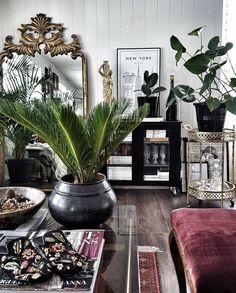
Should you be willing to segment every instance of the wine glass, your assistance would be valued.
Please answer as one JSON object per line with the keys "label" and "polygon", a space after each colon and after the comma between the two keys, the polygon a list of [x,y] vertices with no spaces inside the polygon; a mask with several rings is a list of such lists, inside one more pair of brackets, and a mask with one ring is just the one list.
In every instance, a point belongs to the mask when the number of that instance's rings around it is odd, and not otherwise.
{"label": "wine glass", "polygon": [[166,145],[162,144],[160,147],[160,154],[159,152],[160,158],[160,164],[167,164],[166,160],[167,156],[167,150]]}
{"label": "wine glass", "polygon": [[146,164],[150,164],[151,153],[150,150],[150,145],[148,144],[144,144],[144,163]]}
{"label": "wine glass", "polygon": [[152,147],[152,154],[151,152],[152,159],[152,163],[154,164],[158,164],[159,152],[159,145],[157,144],[153,144]]}

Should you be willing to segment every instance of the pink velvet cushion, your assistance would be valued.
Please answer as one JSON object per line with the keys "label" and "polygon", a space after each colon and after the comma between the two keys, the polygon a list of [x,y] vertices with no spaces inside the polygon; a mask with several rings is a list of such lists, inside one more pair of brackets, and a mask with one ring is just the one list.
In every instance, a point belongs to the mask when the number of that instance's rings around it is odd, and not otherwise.
{"label": "pink velvet cushion", "polygon": [[175,233],[183,258],[184,264],[193,286],[194,292],[201,293],[236,293],[236,210],[232,210],[213,208],[195,209],[187,208],[183,208],[172,211],[171,216],[172,227]]}

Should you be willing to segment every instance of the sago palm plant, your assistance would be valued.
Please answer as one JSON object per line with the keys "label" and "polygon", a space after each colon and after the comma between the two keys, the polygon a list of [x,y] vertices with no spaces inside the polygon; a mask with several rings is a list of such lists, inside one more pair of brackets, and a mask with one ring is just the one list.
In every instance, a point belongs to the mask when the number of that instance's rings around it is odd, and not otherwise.
{"label": "sago palm plant", "polygon": [[26,127],[35,133],[42,139],[47,142],[68,168],[74,177],[74,182],[82,184],[92,182],[97,174],[117,147],[127,136],[132,131],[139,125],[148,112],[148,106],[146,105],[135,110],[129,114],[124,114],[129,105],[129,101],[125,99],[110,102],[104,102],[95,106],[87,118],[77,115],[71,106],[49,101],[45,102],[41,101],[34,101],[31,105],[7,100],[0,101],[0,113],[10,118]]}
{"label": "sago palm plant", "polygon": [[[12,101],[18,101],[22,103],[27,103],[33,98],[37,88],[40,84],[39,69],[32,61],[29,56],[22,56],[14,55],[13,59],[7,59],[2,63],[3,75],[3,90],[1,93],[1,99]],[[14,158],[18,160],[24,159],[26,147],[32,138],[32,132],[20,124],[13,120],[5,117],[0,117],[0,125],[3,130],[3,136],[7,137],[14,145]]]}

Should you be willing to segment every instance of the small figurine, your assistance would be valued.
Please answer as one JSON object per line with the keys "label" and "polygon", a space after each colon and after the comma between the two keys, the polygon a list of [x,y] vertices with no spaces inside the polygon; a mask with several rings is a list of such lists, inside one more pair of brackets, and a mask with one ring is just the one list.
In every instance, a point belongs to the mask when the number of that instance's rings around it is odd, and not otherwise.
{"label": "small figurine", "polygon": [[38,158],[38,159],[40,162],[40,172],[41,182],[50,182],[52,181],[53,169],[52,171],[53,162],[52,158],[50,156],[43,154],[41,154]]}
{"label": "small figurine", "polygon": [[98,72],[100,73],[103,78],[103,97],[105,101],[110,102],[112,101],[113,97],[113,86],[112,75],[112,71],[109,66],[108,61],[103,61],[103,63],[99,68]]}

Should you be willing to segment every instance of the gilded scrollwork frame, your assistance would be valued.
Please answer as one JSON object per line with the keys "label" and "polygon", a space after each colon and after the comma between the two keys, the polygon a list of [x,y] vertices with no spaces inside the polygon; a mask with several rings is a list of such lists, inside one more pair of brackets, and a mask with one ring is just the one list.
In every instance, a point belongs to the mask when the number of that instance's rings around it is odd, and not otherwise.
{"label": "gilded scrollwork frame", "polygon": [[[85,54],[81,50],[78,36],[74,34],[71,34],[72,42],[68,44],[64,42],[63,36],[63,32],[65,29],[61,23],[53,23],[51,17],[47,17],[44,13],[40,13],[35,16],[31,18],[31,23],[25,24],[21,24],[21,27],[17,29],[21,32],[21,37],[18,44],[14,44],[12,36],[8,35],[5,39],[3,50],[0,54],[1,63],[5,57],[12,58],[14,53],[31,56],[34,57],[36,52],[40,54],[43,50],[45,54],[49,54],[53,57],[59,55],[66,55],[70,54],[72,59],[76,59],[80,57],[82,61],[82,70],[83,104],[83,115],[86,117],[87,113],[87,64]],[[1,83],[0,90],[2,87]],[[41,46],[44,45],[44,48]]]}

